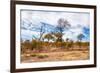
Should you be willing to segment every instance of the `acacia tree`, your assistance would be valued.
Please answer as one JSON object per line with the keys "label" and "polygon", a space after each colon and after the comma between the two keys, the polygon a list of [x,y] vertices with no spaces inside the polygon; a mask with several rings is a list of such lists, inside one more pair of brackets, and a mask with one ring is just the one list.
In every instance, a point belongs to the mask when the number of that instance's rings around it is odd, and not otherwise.
{"label": "acacia tree", "polygon": [[49,43],[49,41],[54,39],[53,35],[51,33],[47,33],[49,34],[44,35],[44,39],[47,39],[48,41]]}
{"label": "acacia tree", "polygon": [[71,28],[71,26],[68,21],[63,18],[61,18],[58,20],[58,24],[56,28],[57,32],[62,36],[59,37],[59,41],[62,42],[62,40],[63,32],[66,30],[64,29],[68,29],[70,26]]}

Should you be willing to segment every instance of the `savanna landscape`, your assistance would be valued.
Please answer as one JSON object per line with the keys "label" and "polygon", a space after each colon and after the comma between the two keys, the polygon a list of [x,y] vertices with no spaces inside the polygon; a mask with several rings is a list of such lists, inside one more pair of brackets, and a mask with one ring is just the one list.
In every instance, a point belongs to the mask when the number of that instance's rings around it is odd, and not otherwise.
{"label": "savanna landscape", "polygon": [[88,23],[89,18],[88,17],[89,15],[85,13],[76,13],[60,12],[38,11],[27,11],[23,10],[21,13],[21,47],[21,62],[24,63],[40,62],[53,61],[66,61],[81,60],[85,60],[89,59],[89,49],[90,51],[89,44],[89,37],[90,33],[89,26],[89,21]]}

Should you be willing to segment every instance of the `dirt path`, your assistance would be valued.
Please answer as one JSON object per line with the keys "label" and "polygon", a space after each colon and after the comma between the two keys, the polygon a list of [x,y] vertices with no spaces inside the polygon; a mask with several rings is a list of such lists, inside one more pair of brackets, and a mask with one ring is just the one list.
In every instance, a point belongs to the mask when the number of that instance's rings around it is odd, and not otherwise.
{"label": "dirt path", "polygon": [[21,62],[24,63],[37,62],[51,61],[67,61],[71,60],[69,61],[74,60],[84,60],[89,59],[89,52],[87,51],[66,51],[68,52],[64,51],[66,52],[57,52],[43,53],[38,53],[38,55],[41,55],[39,56],[44,55],[47,57],[41,58],[40,56],[40,58],[36,56],[33,57],[33,56],[28,55],[27,57],[25,56],[21,56],[21,60],[22,58]]}

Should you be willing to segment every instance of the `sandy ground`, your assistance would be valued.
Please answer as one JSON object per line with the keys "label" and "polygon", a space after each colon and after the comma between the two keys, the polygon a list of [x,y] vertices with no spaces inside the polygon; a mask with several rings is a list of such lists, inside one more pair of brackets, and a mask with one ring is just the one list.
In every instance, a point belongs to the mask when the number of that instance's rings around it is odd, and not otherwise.
{"label": "sandy ground", "polygon": [[33,53],[29,54],[25,54],[21,55],[21,62],[24,63],[38,62],[52,61],[66,61],[79,60],[85,60],[89,59],[89,51],[85,50],[86,51],[70,51],[56,52],[42,53],[38,53],[38,55],[45,55],[48,57],[42,58],[38,58],[36,55],[35,57],[31,56],[29,56]]}

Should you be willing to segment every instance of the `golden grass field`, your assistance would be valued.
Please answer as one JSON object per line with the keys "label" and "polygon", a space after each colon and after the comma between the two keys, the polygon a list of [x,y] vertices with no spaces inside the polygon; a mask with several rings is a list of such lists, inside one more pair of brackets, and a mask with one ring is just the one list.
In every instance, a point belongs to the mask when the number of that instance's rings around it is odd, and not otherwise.
{"label": "golden grass field", "polygon": [[[27,63],[36,62],[40,62],[55,61],[70,61],[74,60],[72,61],[77,60],[88,60],[89,58],[89,48],[90,50],[89,45],[89,43],[85,42],[87,43],[82,43],[81,41],[81,45],[80,45],[76,43],[69,44],[71,43],[69,41],[69,43],[67,42],[66,44],[66,42],[62,44],[62,42],[60,43],[55,43],[57,44],[51,43],[43,43],[42,41],[42,48],[40,43],[39,45],[38,43],[38,47],[37,47],[30,49],[31,48],[29,44],[27,45],[28,44],[24,45],[22,43],[23,48],[22,46],[21,57],[21,63]],[[35,43],[34,47],[36,45]],[[70,44],[72,46],[69,46]],[[69,45],[67,45],[68,43]]]}
{"label": "golden grass field", "polygon": [[35,62],[39,62],[52,61],[66,61],[79,60],[85,60],[89,59],[89,51],[88,50],[80,51],[76,50],[78,51],[66,51],[58,52],[60,51],[56,52],[52,52],[42,53],[33,53],[25,54],[21,55],[21,59],[22,57],[21,62],[26,63]]}

